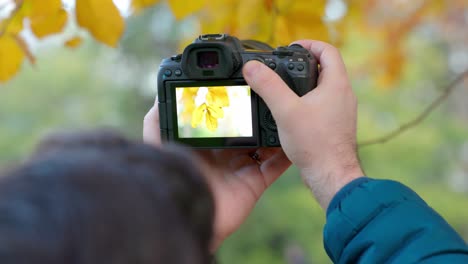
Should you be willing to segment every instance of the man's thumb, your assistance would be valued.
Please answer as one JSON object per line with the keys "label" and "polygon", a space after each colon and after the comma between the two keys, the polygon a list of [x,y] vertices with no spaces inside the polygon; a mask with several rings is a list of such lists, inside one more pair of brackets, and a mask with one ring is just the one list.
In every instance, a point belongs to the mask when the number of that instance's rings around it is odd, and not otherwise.
{"label": "man's thumb", "polygon": [[243,75],[246,81],[250,86],[265,102],[272,113],[276,120],[280,120],[286,111],[290,106],[294,105],[299,98],[284,82],[279,75],[278,75],[268,67],[262,63],[257,61],[248,61],[243,68]]}

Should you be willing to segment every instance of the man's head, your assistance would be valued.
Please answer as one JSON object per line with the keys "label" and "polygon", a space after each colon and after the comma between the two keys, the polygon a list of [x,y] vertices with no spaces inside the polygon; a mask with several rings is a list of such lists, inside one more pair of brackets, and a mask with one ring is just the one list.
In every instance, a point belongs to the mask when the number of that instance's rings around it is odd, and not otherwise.
{"label": "man's head", "polygon": [[139,263],[143,264],[168,263],[207,263],[209,258],[209,245],[212,235],[214,207],[212,197],[208,187],[189,155],[175,148],[168,150],[157,149],[143,144],[131,142],[110,131],[75,135],[66,135],[51,137],[42,143],[33,157],[23,165],[0,176],[0,262],[4,264],[15,263],[110,263],[117,264]]}

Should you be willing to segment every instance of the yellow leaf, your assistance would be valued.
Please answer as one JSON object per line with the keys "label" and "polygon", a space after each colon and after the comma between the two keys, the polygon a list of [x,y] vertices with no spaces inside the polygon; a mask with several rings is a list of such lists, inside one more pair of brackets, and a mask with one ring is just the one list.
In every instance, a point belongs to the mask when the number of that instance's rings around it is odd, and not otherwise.
{"label": "yellow leaf", "polygon": [[116,47],[124,31],[125,23],[124,25],[124,20],[116,6],[114,4],[112,0],[76,0],[76,15],[78,24],[89,31],[93,36],[97,40],[112,47]]}
{"label": "yellow leaf", "polygon": [[33,33],[39,38],[43,38],[49,35],[61,32],[65,26],[68,18],[68,15],[66,11],[62,9],[58,9],[54,14],[52,14],[45,16],[37,16],[31,18],[31,28]]}
{"label": "yellow leaf", "polygon": [[310,0],[297,0],[293,1],[285,0],[278,0],[278,12],[279,14],[276,19],[275,23],[277,31],[275,34],[276,40],[274,44],[287,45],[293,41],[299,39],[312,39],[329,41],[330,37],[328,28],[323,19],[325,15],[325,8],[327,1],[323,0],[314,1],[312,4]]}
{"label": "yellow leaf", "polygon": [[218,121],[216,117],[215,118],[209,110],[206,114],[206,127],[211,131],[215,131],[217,129],[218,125]]}
{"label": "yellow leaf", "polygon": [[399,45],[391,45],[390,43],[382,48],[382,53],[377,55],[375,62],[380,66],[376,68],[380,70],[376,76],[376,80],[379,87],[385,88],[389,88],[393,85],[400,79],[401,73],[403,69],[403,65],[406,57],[404,53],[404,49]]}
{"label": "yellow leaf", "polygon": [[198,92],[198,88],[183,88],[182,98],[180,100],[182,101],[183,105],[183,111],[181,115],[182,121],[184,122],[188,120],[192,117],[193,111],[195,108],[195,98]]}
{"label": "yellow leaf", "polygon": [[201,123],[202,119],[207,107],[205,103],[203,103],[194,110],[196,111],[193,111],[192,120],[191,124],[193,128],[195,128]]}
{"label": "yellow leaf", "polygon": [[82,44],[83,40],[81,37],[77,36],[74,37],[70,39],[65,42],[65,46],[73,49],[76,48]]}
{"label": "yellow leaf", "polygon": [[16,35],[12,37],[14,37],[18,45],[26,56],[30,63],[34,65],[36,61],[36,59],[35,57],[30,50],[28,45],[24,39],[21,36],[17,35]]}
{"label": "yellow leaf", "polygon": [[273,11],[274,7],[275,8],[274,4],[274,0],[263,0],[265,8],[270,12]]}
{"label": "yellow leaf", "polygon": [[62,9],[62,4],[61,0],[39,0],[41,1],[35,0],[30,1],[32,0],[26,1],[28,0],[22,2],[28,3],[28,1],[31,5],[30,10],[30,17],[33,19],[37,17],[44,17],[54,15],[60,10]]}
{"label": "yellow leaf", "polygon": [[278,0],[278,10],[281,15],[291,15],[298,12],[302,12],[308,14],[308,16],[302,16],[295,19],[306,19],[311,16],[316,17],[321,17],[325,15],[325,8],[328,0],[316,0],[312,1],[308,0],[293,0],[295,1],[287,0]]}
{"label": "yellow leaf", "polygon": [[29,15],[31,7],[31,2],[27,2],[23,3],[15,9],[11,15],[11,17],[6,19],[0,24],[2,30],[5,26],[4,32],[7,33],[16,34],[20,33],[23,29],[23,22],[25,17]]}
{"label": "yellow leaf", "polygon": [[229,106],[229,98],[228,96],[226,87],[222,86],[223,87],[209,87],[206,99],[207,99],[207,104],[211,106],[213,106],[224,107]]}
{"label": "yellow leaf", "polygon": [[156,4],[161,0],[132,0],[132,6],[135,12],[137,12],[143,9],[151,6]]}
{"label": "yellow leaf", "polygon": [[197,95],[199,88],[184,88],[183,93],[183,97],[189,97],[191,98]]}
{"label": "yellow leaf", "polygon": [[207,109],[207,113],[211,115],[213,117],[217,119],[225,117],[224,116],[224,111],[221,107],[215,106],[208,106]]}
{"label": "yellow leaf", "polygon": [[203,34],[210,33],[228,33],[242,38],[243,36],[236,34],[237,26],[237,12],[235,11],[239,5],[238,0],[221,0],[217,1],[212,1],[200,12],[201,14],[199,18],[200,20],[201,31]]}
{"label": "yellow leaf", "polygon": [[21,32],[23,29],[23,21],[24,17],[15,15],[12,19],[8,24],[6,28],[5,32],[13,34],[17,34]]}
{"label": "yellow leaf", "polygon": [[278,16],[275,21],[275,27],[276,31],[274,44],[277,45],[285,45],[289,44],[287,42],[291,39],[293,39],[292,35],[290,31],[289,25],[286,17],[282,16]]}
{"label": "yellow leaf", "polygon": [[192,14],[200,10],[205,4],[205,0],[191,0],[187,1],[181,0],[169,0],[169,5],[175,18],[178,20],[180,20],[191,14]]}
{"label": "yellow leaf", "polygon": [[25,55],[15,39],[11,35],[5,34],[2,36],[0,36],[0,82],[4,82],[8,80],[14,76],[19,70],[23,61]]}
{"label": "yellow leaf", "polygon": [[16,10],[13,11],[12,17],[8,20],[5,32],[13,34],[18,34],[23,28],[23,22],[25,18],[29,18],[32,30],[35,35],[40,38],[55,33],[61,32],[67,21],[67,12],[62,8],[62,4],[61,0],[25,0],[23,1],[18,1],[17,5],[19,5]]}
{"label": "yellow leaf", "polygon": [[265,5],[265,0],[240,0],[237,9],[237,17],[236,30],[235,35],[243,39],[253,39],[265,42],[269,42],[275,33],[276,32],[272,32],[272,9],[268,10],[268,6]]}

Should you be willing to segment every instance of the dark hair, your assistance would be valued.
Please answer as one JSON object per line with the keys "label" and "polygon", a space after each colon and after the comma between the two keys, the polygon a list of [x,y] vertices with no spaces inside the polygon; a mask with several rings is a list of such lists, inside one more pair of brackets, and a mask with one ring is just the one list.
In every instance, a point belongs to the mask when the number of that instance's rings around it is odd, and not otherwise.
{"label": "dark hair", "polygon": [[177,148],[159,149],[140,143],[131,142],[112,131],[55,136],[44,141],[31,159],[21,166],[0,177],[0,264],[62,263],[72,264],[79,263],[145,264],[166,263],[209,263],[209,244],[212,236],[214,204],[209,188],[189,154]]}

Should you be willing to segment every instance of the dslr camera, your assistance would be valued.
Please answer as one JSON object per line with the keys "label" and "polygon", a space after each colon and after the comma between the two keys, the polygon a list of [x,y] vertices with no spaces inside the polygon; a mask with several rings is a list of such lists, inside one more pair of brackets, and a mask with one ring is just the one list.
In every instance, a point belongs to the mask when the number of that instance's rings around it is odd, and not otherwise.
{"label": "dslr camera", "polygon": [[226,34],[208,34],[199,36],[194,42],[186,47],[182,53],[163,60],[160,66],[158,76],[158,100],[161,135],[162,141],[176,141],[197,148],[236,148],[279,147],[280,143],[276,123],[270,111],[265,103],[248,85],[245,81],[242,74],[242,65],[251,60],[256,60],[262,62],[278,74],[287,85],[299,96],[303,96],[317,86],[318,69],[317,62],[302,46],[295,44],[288,47],[279,47],[274,49],[264,43],[252,40],[241,41],[237,38]]}

